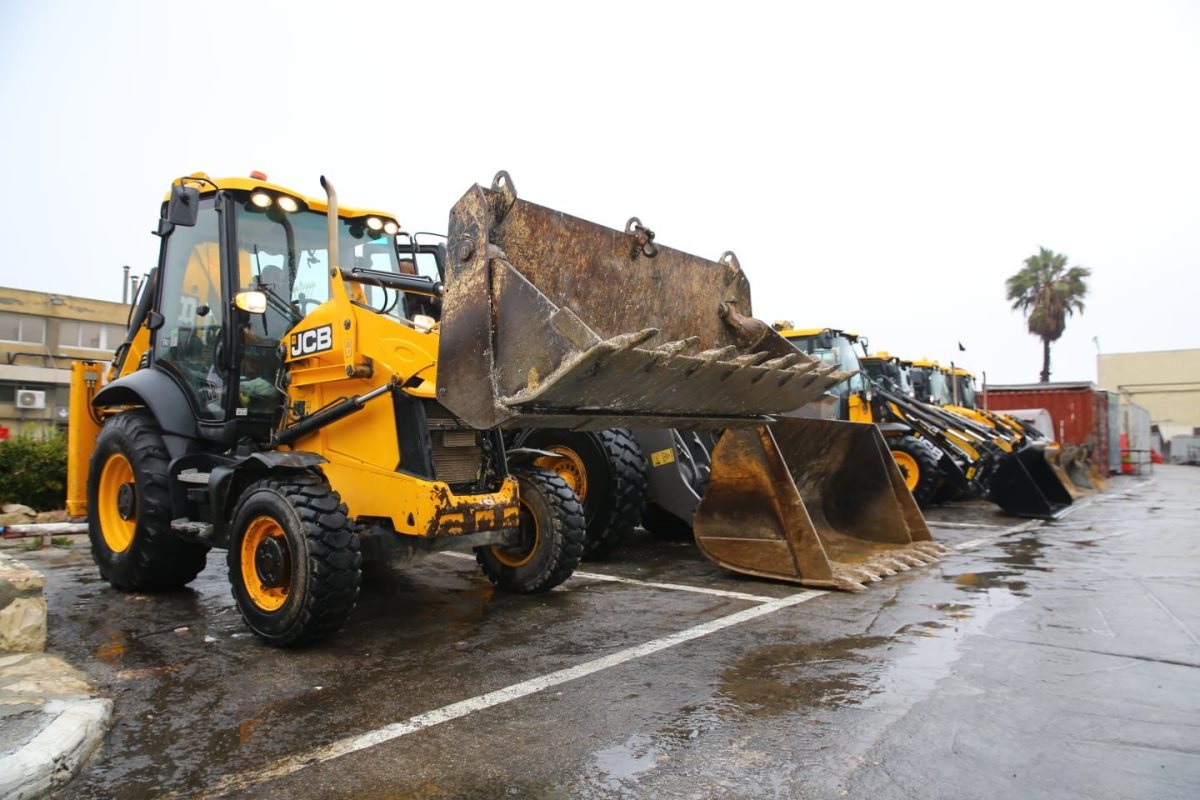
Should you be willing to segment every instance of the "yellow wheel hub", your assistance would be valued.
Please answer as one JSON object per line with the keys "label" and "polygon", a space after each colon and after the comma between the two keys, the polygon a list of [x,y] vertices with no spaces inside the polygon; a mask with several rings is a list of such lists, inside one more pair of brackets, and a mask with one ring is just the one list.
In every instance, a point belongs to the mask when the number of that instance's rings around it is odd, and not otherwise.
{"label": "yellow wheel hub", "polygon": [[276,520],[268,516],[258,516],[250,522],[242,539],[240,549],[241,578],[249,599],[261,610],[271,612],[278,610],[285,604],[289,594],[292,575],[292,560],[285,532]]}
{"label": "yellow wheel hub", "polygon": [[499,563],[508,568],[518,568],[530,562],[537,550],[540,542],[540,528],[536,516],[528,506],[522,496],[520,500],[520,528],[522,535],[522,540],[519,544],[503,548],[494,546],[491,549],[493,555]]}
{"label": "yellow wheel hub", "polygon": [[585,499],[588,489],[587,472],[582,460],[576,452],[562,445],[556,445],[545,449],[560,455],[562,457],[543,457],[533,461],[534,465],[553,472],[566,482],[582,503]]}
{"label": "yellow wheel hub", "polygon": [[134,474],[129,460],[122,453],[113,453],[104,464],[100,476],[98,496],[98,517],[104,542],[113,553],[124,553],[133,542],[137,525],[137,494]]}
{"label": "yellow wheel hub", "polygon": [[920,468],[915,458],[906,452],[893,450],[892,455],[904,478],[905,484],[910,492],[917,486],[920,476]]}

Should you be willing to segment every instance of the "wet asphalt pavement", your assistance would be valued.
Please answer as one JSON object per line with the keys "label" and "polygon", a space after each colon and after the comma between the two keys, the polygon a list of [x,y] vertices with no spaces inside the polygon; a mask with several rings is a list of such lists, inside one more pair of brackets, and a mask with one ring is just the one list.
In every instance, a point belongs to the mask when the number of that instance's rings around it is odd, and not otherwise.
{"label": "wet asphalt pavement", "polygon": [[[928,514],[936,539],[955,549],[941,564],[891,577],[862,593],[821,593],[795,602],[799,587],[736,577],[706,562],[688,541],[638,536],[606,562],[588,564],[562,588],[544,596],[518,597],[494,592],[470,559],[440,554],[398,573],[369,573],[356,615],[334,640],[302,651],[274,651],[245,632],[230,596],[219,552],[189,591],[162,596],[122,595],[98,579],[84,542],[20,555],[47,575],[51,650],[77,666],[115,703],[115,723],[98,755],[60,796],[66,798],[230,797],[349,798],[742,798],[911,797],[1200,798],[1200,469],[1163,465],[1148,477],[1120,477],[1057,523],[1024,525],[981,503],[955,503]],[[750,598],[603,580],[592,574],[742,593]],[[697,632],[688,642],[668,638],[683,631]]]}

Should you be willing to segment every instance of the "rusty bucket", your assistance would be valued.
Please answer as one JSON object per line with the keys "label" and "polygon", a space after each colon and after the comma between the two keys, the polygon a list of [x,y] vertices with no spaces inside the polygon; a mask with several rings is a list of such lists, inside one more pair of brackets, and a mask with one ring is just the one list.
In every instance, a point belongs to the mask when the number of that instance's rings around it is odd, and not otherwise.
{"label": "rusty bucket", "polygon": [[446,289],[441,322],[438,388],[440,402],[471,425],[481,428],[550,427],[592,429],[616,426],[695,428],[752,425],[802,406],[850,375],[799,352],[751,313],[750,285],[732,252],[716,262],[657,244],[651,231],[632,218],[623,230],[609,228],[519,199],[509,175],[500,172],[490,188],[474,185],[455,206],[450,215]]}
{"label": "rusty bucket", "polygon": [[692,522],[699,549],[713,562],[737,572],[820,587],[861,590],[864,584],[912,567],[935,562],[942,549],[935,542],[876,425],[786,417],[769,426],[726,431],[713,451],[711,483]]}

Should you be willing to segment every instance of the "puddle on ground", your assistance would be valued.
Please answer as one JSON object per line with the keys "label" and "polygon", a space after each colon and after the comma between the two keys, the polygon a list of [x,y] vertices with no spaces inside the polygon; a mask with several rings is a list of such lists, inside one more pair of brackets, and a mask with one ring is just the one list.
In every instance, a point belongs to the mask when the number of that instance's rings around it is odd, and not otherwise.
{"label": "puddle on ground", "polygon": [[703,705],[688,705],[680,709],[680,716],[661,725],[650,734],[636,733],[617,743],[592,753],[590,764],[577,776],[579,783],[571,788],[571,796],[577,798],[606,798],[636,794],[639,781],[646,773],[679,757],[710,732],[722,728],[730,704],[724,700],[716,698]]}
{"label": "puddle on ground", "polygon": [[829,641],[771,645],[755,648],[725,669],[717,696],[729,700],[740,713],[752,716],[764,716],[790,711],[802,706],[841,705],[858,702],[872,691],[870,675],[864,675],[864,665],[875,658],[870,651],[890,645],[893,637],[864,635]]}
{"label": "puddle on ground", "polygon": [[990,591],[994,589],[1003,589],[1015,595],[1023,597],[1028,595],[1027,589],[1029,585],[1027,581],[1013,579],[1013,575],[1020,574],[1007,571],[984,571],[963,573],[953,577],[953,582],[960,588],[970,591]]}
{"label": "puddle on ground", "polygon": [[981,632],[997,617],[1023,603],[1021,595],[1006,588],[975,586],[978,602],[966,609],[954,604],[946,604],[954,610],[944,619],[904,626],[898,633],[905,636],[909,647],[897,649],[898,656],[882,663],[882,668],[874,677],[873,691],[860,703],[865,709],[904,702],[905,697],[912,703],[923,699],[933,692],[937,683],[950,674],[952,666],[962,656],[961,647],[966,638]]}

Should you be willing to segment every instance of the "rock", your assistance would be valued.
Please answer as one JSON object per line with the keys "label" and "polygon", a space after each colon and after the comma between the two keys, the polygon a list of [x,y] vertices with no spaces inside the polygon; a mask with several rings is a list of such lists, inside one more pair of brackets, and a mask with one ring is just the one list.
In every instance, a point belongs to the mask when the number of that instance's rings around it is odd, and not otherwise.
{"label": "rock", "polygon": [[22,514],[31,517],[36,516],[36,512],[30,507],[22,504],[12,503],[1,505],[0,510],[5,514]]}
{"label": "rock", "polygon": [[45,646],[47,610],[43,594],[44,576],[4,553],[0,553],[0,652],[31,652],[43,650]]}

